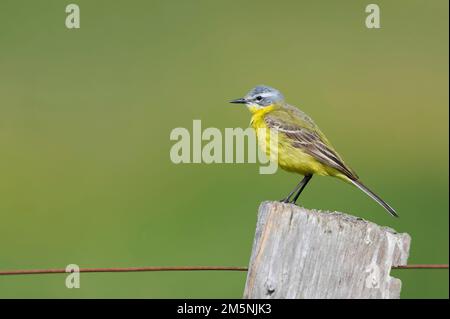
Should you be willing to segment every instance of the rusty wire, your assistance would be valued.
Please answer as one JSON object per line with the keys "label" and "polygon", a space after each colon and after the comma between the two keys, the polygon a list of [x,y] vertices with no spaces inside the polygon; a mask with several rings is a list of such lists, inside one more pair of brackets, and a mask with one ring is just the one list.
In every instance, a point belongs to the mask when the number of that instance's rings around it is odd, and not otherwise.
{"label": "rusty wire", "polygon": [[[89,273],[105,273],[128,272],[144,272],[167,271],[241,271],[243,272],[248,271],[248,267],[230,266],[174,266],[164,267],[154,266],[152,267],[122,267],[100,268],[80,268],[78,272]],[[0,270],[0,276],[15,275],[49,274],[67,273],[66,269],[62,268],[57,268],[53,269],[40,269],[18,270]],[[394,266],[391,268],[395,269],[447,269],[449,268],[448,264],[410,264],[412,265]]]}

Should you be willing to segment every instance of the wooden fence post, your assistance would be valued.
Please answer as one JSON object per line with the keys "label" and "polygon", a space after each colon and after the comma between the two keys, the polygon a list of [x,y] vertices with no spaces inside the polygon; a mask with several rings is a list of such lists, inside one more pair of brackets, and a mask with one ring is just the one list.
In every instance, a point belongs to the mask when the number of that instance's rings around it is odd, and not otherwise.
{"label": "wooden fence post", "polygon": [[400,297],[401,281],[390,276],[391,266],[406,265],[409,252],[410,236],[405,233],[400,234],[387,227],[383,227],[356,217],[337,212],[325,212],[310,210],[290,204],[275,202],[263,202],[259,209],[257,225],[244,294],[244,298],[342,298],[382,298],[391,299]]}

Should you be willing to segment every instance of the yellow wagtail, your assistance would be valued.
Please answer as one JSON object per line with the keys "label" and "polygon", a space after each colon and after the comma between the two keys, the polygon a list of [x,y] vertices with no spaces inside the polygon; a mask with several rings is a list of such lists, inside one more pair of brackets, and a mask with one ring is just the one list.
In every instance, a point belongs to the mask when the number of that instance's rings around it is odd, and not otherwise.
{"label": "yellow wagtail", "polygon": [[[232,103],[246,104],[252,114],[251,125],[255,130],[257,135],[260,128],[276,132],[278,139],[278,165],[285,170],[298,173],[304,177],[282,202],[295,204],[299,196],[314,174],[325,176],[332,176],[354,185],[386,209],[392,215],[398,217],[395,210],[374,193],[362,184],[355,172],[347,166],[328,140],[309,116],[297,108],[286,103],[283,95],[276,89],[266,86],[257,86],[244,97],[230,101]],[[270,154],[270,149],[266,147],[265,152]],[[266,142],[270,134],[265,135]]]}

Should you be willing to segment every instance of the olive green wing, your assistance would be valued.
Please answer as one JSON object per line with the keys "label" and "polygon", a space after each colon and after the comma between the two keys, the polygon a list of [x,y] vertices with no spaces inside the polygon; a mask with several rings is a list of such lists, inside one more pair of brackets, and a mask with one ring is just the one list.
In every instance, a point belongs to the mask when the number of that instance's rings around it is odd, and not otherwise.
{"label": "olive green wing", "polygon": [[306,153],[310,155],[323,164],[336,169],[351,179],[358,179],[358,176],[347,166],[328,140],[313,121],[304,113],[297,109],[291,112],[288,108],[284,110],[271,112],[265,116],[265,122],[268,127],[282,133],[290,139],[294,147],[299,148]]}

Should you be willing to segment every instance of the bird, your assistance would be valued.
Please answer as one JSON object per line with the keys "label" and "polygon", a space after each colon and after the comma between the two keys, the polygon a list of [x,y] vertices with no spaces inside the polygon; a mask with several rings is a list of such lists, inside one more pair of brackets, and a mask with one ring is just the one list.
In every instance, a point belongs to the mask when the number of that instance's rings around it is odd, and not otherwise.
{"label": "bird", "polygon": [[[244,97],[228,101],[234,104],[245,104],[252,115],[250,124],[255,130],[259,142],[261,139],[260,129],[268,130],[269,133],[277,133],[278,144],[277,155],[278,166],[287,171],[297,173],[304,176],[296,186],[281,202],[295,204],[312,177],[314,175],[335,177],[355,186],[384,208],[391,216],[398,217],[396,211],[388,204],[361,182],[357,174],[348,166],[316,124],[309,116],[298,108],[285,102],[284,95],[277,89],[264,85],[258,85],[249,91]],[[263,147],[260,141],[259,145],[270,157],[270,147]],[[270,135],[266,134],[262,139],[267,140]]]}

